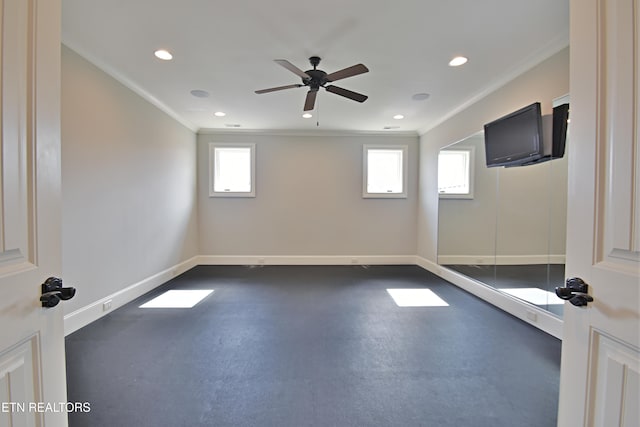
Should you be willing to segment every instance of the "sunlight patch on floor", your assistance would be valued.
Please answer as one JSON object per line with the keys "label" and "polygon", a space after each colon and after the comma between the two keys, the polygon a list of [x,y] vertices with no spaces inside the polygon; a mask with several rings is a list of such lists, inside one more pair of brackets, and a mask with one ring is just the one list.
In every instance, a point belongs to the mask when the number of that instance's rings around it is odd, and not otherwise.
{"label": "sunlight patch on floor", "polygon": [[449,306],[446,302],[429,289],[387,289],[387,291],[399,307],[426,307]]}
{"label": "sunlight patch on floor", "polygon": [[197,304],[213,292],[213,290],[169,290],[162,294],[139,306],[139,308],[191,308]]}

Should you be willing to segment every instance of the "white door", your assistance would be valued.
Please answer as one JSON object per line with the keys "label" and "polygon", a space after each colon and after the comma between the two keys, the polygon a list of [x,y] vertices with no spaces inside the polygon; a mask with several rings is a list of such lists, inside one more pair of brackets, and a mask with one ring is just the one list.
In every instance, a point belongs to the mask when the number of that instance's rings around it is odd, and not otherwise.
{"label": "white door", "polygon": [[54,427],[67,425],[63,319],[61,304],[54,308],[43,308],[40,301],[41,285],[47,277],[59,275],[61,267],[60,214],[60,0],[0,0],[0,188],[0,426],[41,426]]}
{"label": "white door", "polygon": [[567,239],[567,276],[580,276],[589,286],[589,294],[595,300],[586,307],[575,307],[568,303],[565,308],[558,426],[615,426],[640,427],[640,147],[638,137],[640,123],[639,86],[639,0],[571,0],[571,34],[570,115],[571,139],[568,145],[570,158]]}

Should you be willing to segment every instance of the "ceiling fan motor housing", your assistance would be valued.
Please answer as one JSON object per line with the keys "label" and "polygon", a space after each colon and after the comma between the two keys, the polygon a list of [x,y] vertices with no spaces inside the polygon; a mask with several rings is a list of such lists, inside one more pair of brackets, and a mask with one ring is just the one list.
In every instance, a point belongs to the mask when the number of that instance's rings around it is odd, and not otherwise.
{"label": "ceiling fan motor housing", "polygon": [[304,72],[309,75],[311,79],[302,79],[303,84],[310,86],[311,89],[318,90],[318,88],[325,85],[328,81],[326,77],[327,73],[321,70],[314,69],[312,70],[308,70]]}
{"label": "ceiling fan motor housing", "polygon": [[329,81],[326,79],[327,73],[321,70],[316,69],[320,62],[321,58],[317,56],[313,56],[309,58],[309,60],[314,69],[305,71],[305,73],[311,77],[309,79],[305,78],[302,79],[303,84],[309,86],[313,90],[317,91],[320,87],[325,85]]}

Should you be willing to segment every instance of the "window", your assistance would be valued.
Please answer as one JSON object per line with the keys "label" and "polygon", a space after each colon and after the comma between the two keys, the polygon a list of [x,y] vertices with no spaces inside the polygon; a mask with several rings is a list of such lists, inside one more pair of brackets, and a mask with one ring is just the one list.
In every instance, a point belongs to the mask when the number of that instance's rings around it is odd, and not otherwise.
{"label": "window", "polygon": [[473,175],[474,153],[473,147],[451,150],[441,150],[438,157],[438,191],[441,198],[460,198],[473,199]]}
{"label": "window", "polygon": [[255,144],[223,144],[211,143],[209,147],[210,193],[210,197],[255,197]]}
{"label": "window", "polygon": [[363,150],[363,197],[368,198],[407,198],[407,146],[394,146],[364,145]]}

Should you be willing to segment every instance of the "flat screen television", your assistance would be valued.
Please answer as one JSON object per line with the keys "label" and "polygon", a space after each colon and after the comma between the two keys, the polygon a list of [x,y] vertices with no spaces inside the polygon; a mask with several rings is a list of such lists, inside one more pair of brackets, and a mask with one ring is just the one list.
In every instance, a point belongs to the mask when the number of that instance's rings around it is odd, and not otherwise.
{"label": "flat screen television", "polygon": [[564,156],[566,141],[568,124],[569,114],[569,103],[564,103],[566,104],[559,105],[553,108],[553,127],[552,142],[553,140],[551,158],[561,158]]}
{"label": "flat screen television", "polygon": [[487,167],[508,166],[514,166],[532,162],[544,156],[544,149],[542,135],[542,120],[540,103],[536,102],[489,123],[484,125],[485,150]]}

